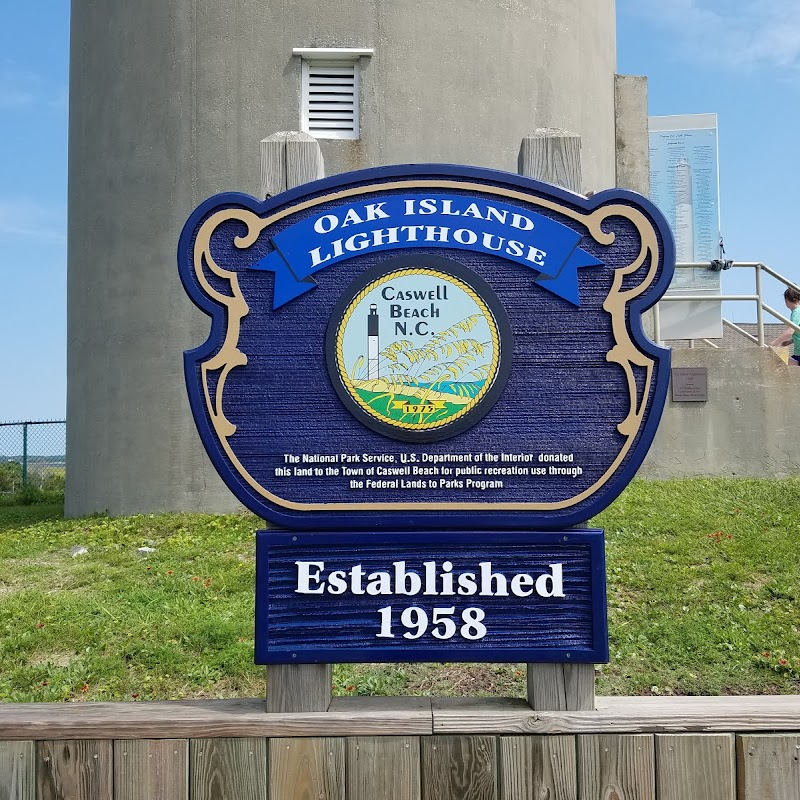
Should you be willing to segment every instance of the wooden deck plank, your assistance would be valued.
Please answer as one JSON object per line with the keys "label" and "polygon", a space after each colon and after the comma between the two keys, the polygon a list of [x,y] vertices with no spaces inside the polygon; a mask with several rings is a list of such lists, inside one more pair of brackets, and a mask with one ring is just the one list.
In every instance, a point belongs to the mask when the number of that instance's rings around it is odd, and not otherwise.
{"label": "wooden deck plank", "polygon": [[479,736],[433,736],[421,740],[422,770],[422,800],[498,800],[497,752],[497,741],[495,737]]}
{"label": "wooden deck plank", "polygon": [[85,740],[78,741],[53,740],[36,742],[36,766],[37,800],[108,800],[113,797],[113,742]]}
{"label": "wooden deck plank", "polygon": [[533,798],[547,798],[551,800],[577,800],[577,764],[575,736],[528,736],[523,737],[501,737],[500,742],[500,800],[529,800]]}
{"label": "wooden deck plank", "polygon": [[582,735],[577,738],[579,800],[655,800],[655,756],[653,735],[614,735]]}
{"label": "wooden deck plank", "polygon": [[114,741],[114,800],[152,800],[157,797],[172,800],[188,800],[189,795],[188,784],[188,739],[149,740],[145,739],[121,739]]}
{"label": "wooden deck plank", "polygon": [[687,711],[693,713],[723,714],[727,715],[765,711],[767,713],[785,708],[793,709],[795,713],[800,709],[800,695],[754,695],[752,696],[621,696],[598,697],[596,705],[598,710],[640,713],[645,714],[659,712],[665,709],[677,713]]}
{"label": "wooden deck plank", "polygon": [[272,739],[269,744],[269,800],[345,800],[345,740],[338,738],[319,738],[297,739]]}
{"label": "wooden deck plank", "polygon": [[428,735],[432,729],[430,710],[423,704],[408,704],[371,711],[351,711],[266,714],[264,699],[236,699],[230,700],[100,703],[5,704],[0,715],[0,740],[174,738],[329,736],[363,735],[367,736]]}
{"label": "wooden deck plank", "polygon": [[420,751],[420,737],[354,737],[347,740],[346,782],[347,786],[347,800],[421,800]]}
{"label": "wooden deck plank", "polygon": [[430,718],[431,713],[431,697],[390,697],[368,696],[353,696],[351,697],[337,697],[332,700],[328,712],[345,713],[385,713],[390,714],[396,712],[407,714],[416,713],[422,718],[426,717]]}
{"label": "wooden deck plank", "polygon": [[800,737],[796,735],[748,735],[737,737],[737,764],[738,800],[797,800],[800,796]]}
{"label": "wooden deck plank", "polygon": [[598,698],[598,711],[533,711],[523,699],[427,698],[338,698],[327,713],[266,714],[263,699],[110,703],[4,704],[0,716],[0,741],[63,739],[120,739],[369,736],[412,736],[473,734],[488,735],[627,733],[713,733],[800,732],[800,696],[766,696],[762,697]]}
{"label": "wooden deck plank", "polygon": [[463,734],[467,733],[509,735],[528,734],[657,733],[693,733],[777,731],[800,732],[800,696],[787,696],[748,697],[598,698],[596,711],[568,712],[533,711],[522,699],[439,698],[432,701],[434,734]]}
{"label": "wooden deck plank", "polygon": [[656,750],[656,787],[659,800],[736,800],[736,772],[734,735],[730,734],[659,734],[655,736]]}
{"label": "wooden deck plank", "polygon": [[223,798],[235,798],[239,800],[267,800],[267,743],[265,738],[214,738],[210,739],[192,739],[190,746],[190,796],[192,800],[219,800]]}
{"label": "wooden deck plank", "polygon": [[0,741],[0,800],[35,800],[35,743],[31,741],[20,741],[8,742]]}

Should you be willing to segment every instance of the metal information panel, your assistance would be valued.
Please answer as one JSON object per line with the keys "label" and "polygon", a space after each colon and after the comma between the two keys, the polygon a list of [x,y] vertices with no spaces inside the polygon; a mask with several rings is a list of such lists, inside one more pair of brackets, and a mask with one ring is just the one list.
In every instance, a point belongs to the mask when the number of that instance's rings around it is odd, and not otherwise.
{"label": "metal information panel", "polygon": [[[264,661],[399,659],[465,660],[532,656],[543,661],[581,652],[591,661],[606,652],[596,636],[605,607],[581,604],[601,592],[596,549],[573,571],[574,526],[584,522],[611,502],[633,477],[652,442],[668,391],[669,352],[646,339],[641,314],[659,299],[673,278],[674,248],[668,225],[656,207],[638,195],[615,189],[588,198],[509,173],[450,165],[413,165],[364,170],[312,183],[262,202],[238,193],[211,197],[191,215],[179,239],[180,276],[192,300],[212,318],[209,340],[185,354],[185,373],[192,412],[207,452],[231,491],[251,510],[272,523],[297,531],[291,548],[276,534],[259,534],[258,657]],[[443,571],[437,581],[454,580],[455,594],[408,596],[398,589],[398,568],[423,580],[430,561]],[[468,587],[488,562],[523,593],[469,595]],[[522,530],[550,531],[550,541],[513,539]],[[564,586],[564,597],[527,591],[549,584]],[[363,594],[352,574],[358,564]],[[373,534],[397,530],[383,541]]]}

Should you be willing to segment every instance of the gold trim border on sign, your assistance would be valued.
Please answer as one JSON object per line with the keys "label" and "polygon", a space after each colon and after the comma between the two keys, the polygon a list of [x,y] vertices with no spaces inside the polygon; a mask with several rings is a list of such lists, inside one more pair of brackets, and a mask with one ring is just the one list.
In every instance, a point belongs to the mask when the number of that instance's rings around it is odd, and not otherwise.
{"label": "gold trim border on sign", "polygon": [[[251,211],[239,208],[224,209],[213,214],[200,226],[193,249],[193,267],[199,284],[209,298],[226,309],[227,326],[221,348],[200,365],[206,408],[220,445],[243,480],[262,497],[286,509],[305,512],[320,511],[554,511],[569,508],[591,497],[610,480],[629,452],[643,423],[646,404],[653,382],[655,359],[637,349],[626,326],[626,306],[646,292],[656,278],[661,257],[655,228],[640,210],[618,203],[601,206],[590,212],[578,211],[551,200],[534,196],[522,191],[467,181],[440,179],[402,180],[340,190],[304,201],[263,218]],[[265,228],[291,215],[329,202],[365,195],[407,189],[443,189],[478,192],[519,201],[556,212],[583,225],[598,244],[608,247],[615,241],[615,233],[602,230],[603,223],[610,217],[622,217],[633,224],[640,236],[640,252],[629,265],[615,269],[611,288],[601,307],[610,314],[615,345],[606,355],[606,360],[619,365],[626,375],[630,410],[616,428],[626,439],[615,460],[594,484],[570,498],[553,502],[427,502],[311,503],[290,501],[267,490],[241,465],[228,440],[237,429],[223,414],[224,385],[231,370],[247,363],[247,356],[238,349],[241,321],[250,311],[240,287],[237,274],[216,264],[211,254],[210,243],[214,231],[223,223],[240,220],[247,228],[246,235],[234,238],[234,244],[241,249],[251,248]],[[648,273],[640,284],[628,290],[621,288],[625,277],[635,273],[650,257]],[[205,269],[229,283],[231,295],[222,294],[212,286],[205,274]],[[645,369],[645,379],[640,402],[633,367]],[[208,380],[213,372],[219,372],[215,391],[212,395]]]}
{"label": "gold trim border on sign", "polygon": [[[465,282],[443,271],[430,268],[409,268],[393,271],[373,280],[357,294],[349,304],[337,329],[336,344],[336,366],[340,377],[351,398],[369,415],[387,425],[408,430],[436,430],[452,423],[472,410],[493,385],[499,365],[500,344],[497,323],[489,308],[478,294]],[[485,318],[489,327],[493,350],[489,376],[480,392],[455,414],[435,423],[409,423],[391,420],[379,414],[359,397],[347,372],[342,352],[344,335],[348,320],[356,308],[368,293],[385,281],[414,274],[433,276],[443,276],[454,283],[473,300]]]}

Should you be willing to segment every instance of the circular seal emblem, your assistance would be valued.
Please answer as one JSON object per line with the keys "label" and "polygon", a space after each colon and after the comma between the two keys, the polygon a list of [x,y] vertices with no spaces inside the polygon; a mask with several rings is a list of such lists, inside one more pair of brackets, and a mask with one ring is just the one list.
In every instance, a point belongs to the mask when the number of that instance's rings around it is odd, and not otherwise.
{"label": "circular seal emblem", "polygon": [[366,271],[345,292],[332,313],[327,332],[326,352],[329,375],[342,402],[359,421],[381,434],[403,441],[430,442],[445,439],[467,430],[488,413],[505,386],[510,369],[512,345],[511,330],[506,311],[489,285],[475,273],[450,259],[429,255],[417,255],[394,259]]}

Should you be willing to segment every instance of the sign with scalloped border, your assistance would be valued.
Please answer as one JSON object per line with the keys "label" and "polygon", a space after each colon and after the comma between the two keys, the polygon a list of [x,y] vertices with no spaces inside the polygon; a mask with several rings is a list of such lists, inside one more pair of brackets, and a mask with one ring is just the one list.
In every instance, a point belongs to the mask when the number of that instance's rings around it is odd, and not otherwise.
{"label": "sign with scalloped border", "polygon": [[469,167],[425,164],[363,170],[308,184],[265,201],[232,192],[209,198],[192,213],[181,234],[178,252],[180,277],[192,301],[212,318],[209,339],[183,356],[190,403],[203,444],[224,481],[245,505],[267,520],[292,528],[330,530],[408,529],[558,529],[582,523],[609,504],[633,478],[651,443],[664,406],[669,378],[669,351],[647,339],[641,314],[662,296],[674,271],[674,244],[664,217],[647,199],[621,189],[587,197],[509,173]]}

